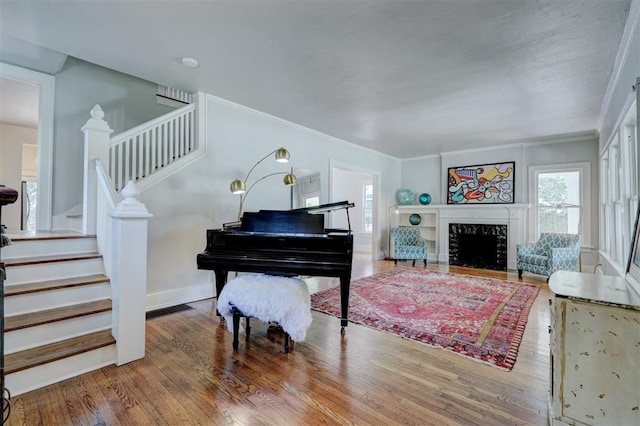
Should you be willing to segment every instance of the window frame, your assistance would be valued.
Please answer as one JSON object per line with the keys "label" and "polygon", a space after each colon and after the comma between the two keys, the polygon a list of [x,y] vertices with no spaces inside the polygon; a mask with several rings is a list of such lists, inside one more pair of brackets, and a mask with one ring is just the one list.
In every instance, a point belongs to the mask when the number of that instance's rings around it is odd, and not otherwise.
{"label": "window frame", "polygon": [[[362,181],[361,186],[362,213],[361,222],[361,233],[367,235],[372,235],[373,231],[373,221],[374,209],[373,202],[374,198],[373,191],[373,183],[370,179],[365,181]],[[366,201],[367,189],[366,189],[368,185],[371,189],[371,208],[370,212],[372,217],[371,230],[367,230],[366,227],[367,205]]]}
{"label": "window frame", "polygon": [[528,166],[529,202],[531,206],[528,217],[529,221],[529,241],[535,241],[539,238],[538,221],[538,214],[540,207],[538,204],[538,175],[545,173],[579,172],[580,192],[579,197],[580,201],[581,213],[580,227],[579,232],[582,237],[581,250],[585,248],[592,248],[591,215],[591,162],[578,162],[576,163],[566,163],[550,165],[534,166]]}
{"label": "window frame", "polygon": [[635,223],[639,201],[640,186],[638,182],[640,178],[640,141],[638,141],[638,105],[635,100],[630,106],[613,133],[611,138],[601,151],[600,158],[600,221],[599,225],[600,233],[600,255],[608,261],[621,275],[627,267],[633,241]]}

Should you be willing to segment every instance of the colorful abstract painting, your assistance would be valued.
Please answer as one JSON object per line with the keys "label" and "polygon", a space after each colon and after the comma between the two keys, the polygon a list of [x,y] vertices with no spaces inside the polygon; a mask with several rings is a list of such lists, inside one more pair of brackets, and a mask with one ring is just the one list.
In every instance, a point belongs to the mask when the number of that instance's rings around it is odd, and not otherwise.
{"label": "colorful abstract painting", "polygon": [[491,204],[514,203],[515,161],[499,163],[448,168],[447,184],[447,204]]}

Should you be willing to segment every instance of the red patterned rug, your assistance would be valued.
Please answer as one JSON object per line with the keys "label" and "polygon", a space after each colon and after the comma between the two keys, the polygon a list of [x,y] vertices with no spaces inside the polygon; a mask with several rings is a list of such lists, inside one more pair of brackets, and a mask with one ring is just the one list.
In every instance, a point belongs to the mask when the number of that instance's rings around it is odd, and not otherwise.
{"label": "red patterned rug", "polygon": [[[534,285],[406,267],[400,267],[395,269],[356,280],[351,282],[349,320],[357,323],[461,354],[484,363],[508,370],[513,368],[524,331],[530,309],[540,289]],[[338,286],[311,295],[312,309],[340,317],[340,296]]]}

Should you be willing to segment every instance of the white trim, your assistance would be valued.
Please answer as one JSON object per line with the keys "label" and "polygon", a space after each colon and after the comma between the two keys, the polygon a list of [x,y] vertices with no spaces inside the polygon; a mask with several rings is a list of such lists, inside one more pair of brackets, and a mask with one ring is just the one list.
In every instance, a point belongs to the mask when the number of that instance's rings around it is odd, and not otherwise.
{"label": "white trim", "polygon": [[40,230],[51,230],[52,222],[52,194],[53,188],[52,184],[53,162],[53,132],[55,85],[55,77],[50,75],[5,63],[0,61],[0,76],[38,85],[39,89],[38,133],[38,147],[37,162],[38,166],[37,179],[38,190],[37,195],[36,228]]}
{"label": "white trim", "polygon": [[630,91],[627,97],[621,110],[621,112],[618,116],[607,141],[602,147],[599,152],[599,156],[601,157],[607,153],[609,148],[613,141],[618,135],[618,131],[624,124],[624,123],[631,112],[636,106],[636,95],[634,91]]}
{"label": "white trim", "polygon": [[[640,20],[640,0],[633,0],[630,6],[630,9],[616,57],[613,73],[605,92],[601,106],[600,113],[596,125],[596,129],[601,129],[603,124],[605,115],[609,108],[613,97],[614,88],[618,86],[619,79],[623,70],[623,66],[626,62],[630,51],[630,46],[633,40],[633,36],[638,27],[638,23]],[[618,126],[613,127],[617,128]]]}
{"label": "white trim", "polygon": [[211,282],[207,283],[201,283],[178,289],[146,294],[146,312],[151,311],[184,303],[188,303],[200,300],[212,298],[216,297],[214,283],[213,272],[210,272],[211,276]]}
{"label": "white trim", "polygon": [[329,199],[333,200],[333,173],[334,169],[339,169],[368,174],[372,175],[373,193],[373,219],[371,252],[374,259],[384,258],[384,253],[380,246],[380,213],[379,208],[380,204],[380,193],[381,171],[367,168],[361,166],[343,162],[338,160],[329,159]]}

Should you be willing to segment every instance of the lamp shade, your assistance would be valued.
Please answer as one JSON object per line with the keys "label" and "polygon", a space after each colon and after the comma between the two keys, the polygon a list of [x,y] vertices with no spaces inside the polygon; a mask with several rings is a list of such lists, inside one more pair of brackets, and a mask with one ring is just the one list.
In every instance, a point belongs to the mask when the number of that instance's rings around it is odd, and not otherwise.
{"label": "lamp shade", "polygon": [[235,179],[230,185],[230,189],[233,194],[241,194],[245,193],[246,189],[245,183],[241,180],[239,179]]}
{"label": "lamp shade", "polygon": [[286,186],[291,186],[296,184],[297,183],[297,179],[296,178],[293,174],[289,173],[288,173],[284,176],[283,181]]}
{"label": "lamp shade", "polygon": [[275,157],[277,162],[283,163],[287,163],[289,161],[290,155],[288,151],[288,150],[283,147],[280,148],[275,151]]}

